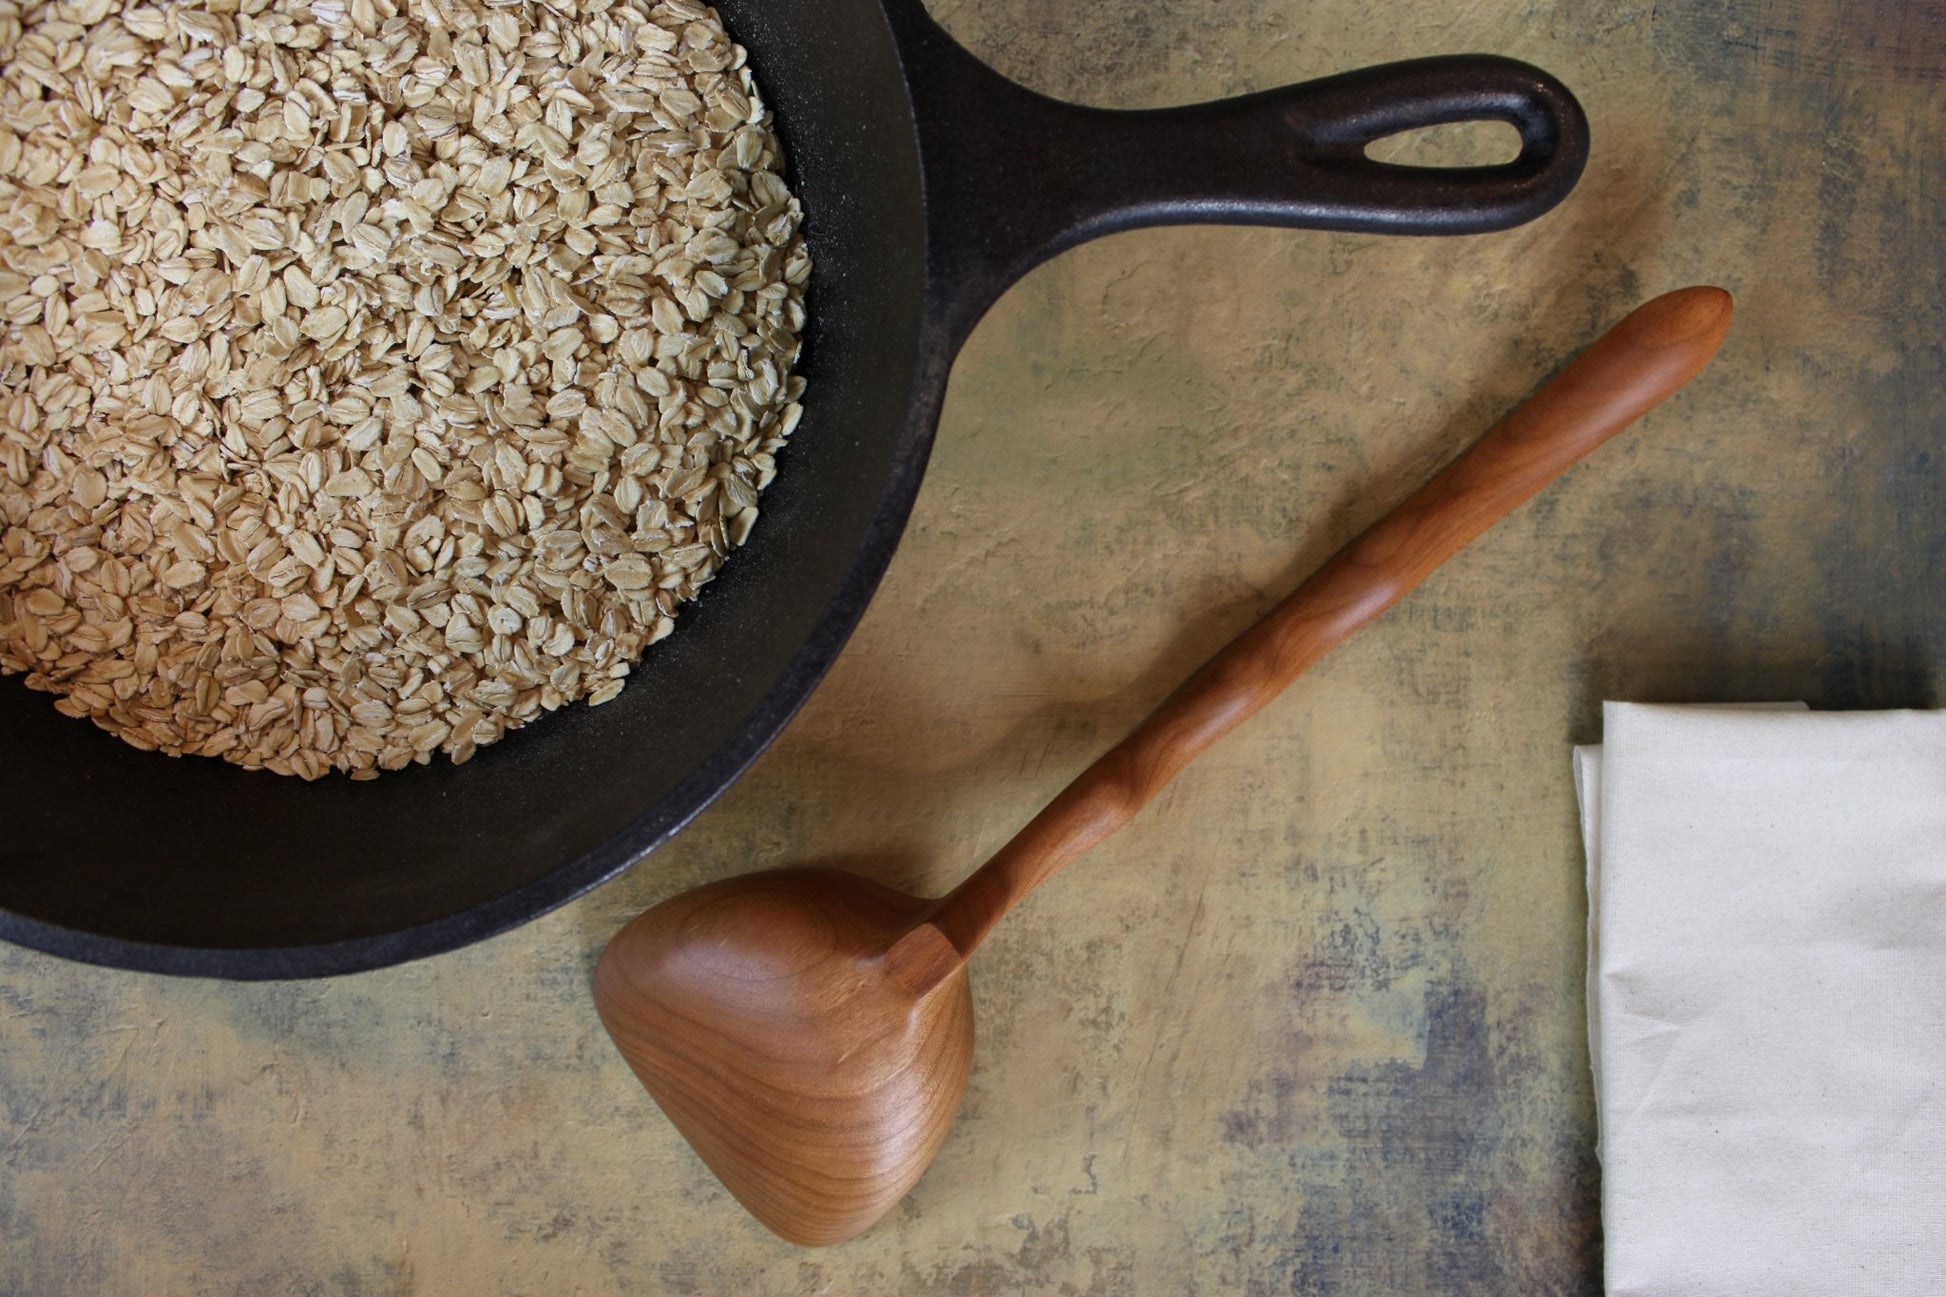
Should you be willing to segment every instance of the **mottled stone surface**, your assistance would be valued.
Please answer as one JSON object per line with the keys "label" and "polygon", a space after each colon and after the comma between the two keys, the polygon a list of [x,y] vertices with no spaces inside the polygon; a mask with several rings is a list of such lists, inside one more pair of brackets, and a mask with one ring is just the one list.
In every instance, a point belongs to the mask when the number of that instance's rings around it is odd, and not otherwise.
{"label": "mottled stone surface", "polygon": [[[958,363],[930,476],[885,587],[828,682],[769,755],[685,835],[620,882],[519,931],[446,958],[326,983],[236,986],[112,973],[0,950],[0,1293],[1542,1294],[1598,1292],[1600,1245],[1580,974],[1584,904],[1566,749],[1594,735],[1599,700],[1801,697],[1828,706],[1937,705],[1946,622],[1941,438],[1945,7],[1935,0],[1741,0],[1717,5],[1605,0],[949,0],[940,18],[983,57],[1037,89],[1102,104],[1144,107],[1246,91],[1393,57],[1484,48],[1532,59],[1572,84],[1594,120],[1595,154],[1582,188],[1552,217],[1509,235],[1436,242],[1245,230],[1146,231],[1083,248],[1036,272],[993,311]],[[1697,279],[1730,286],[1742,311],[1724,357],[1696,386],[1477,545],[1190,772],[1129,829],[1032,900],[977,957],[974,979],[982,1036],[964,1115],[934,1169],[890,1219],[854,1244],[813,1254],[779,1243],[744,1218],[654,1109],[600,1033],[586,990],[595,953],[627,916],[676,889],[763,863],[836,859],[919,891],[956,880],[1194,664],[1637,299]]]}

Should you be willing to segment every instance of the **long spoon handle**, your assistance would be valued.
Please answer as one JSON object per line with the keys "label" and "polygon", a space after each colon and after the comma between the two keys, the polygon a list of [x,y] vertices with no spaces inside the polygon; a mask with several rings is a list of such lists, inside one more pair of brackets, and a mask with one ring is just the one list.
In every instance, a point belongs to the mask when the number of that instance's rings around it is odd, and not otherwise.
{"label": "long spoon handle", "polygon": [[1405,502],[1341,550],[1265,617],[1222,650],[1125,740],[1094,763],[887,954],[903,982],[916,991],[929,988],[966,958],[1004,914],[1027,893],[1128,821],[1194,758],[1265,705],[1322,656],[1406,594],[1443,562],[1617,432],[1673,393],[1704,367],[1726,336],[1733,304],[1723,289],[1701,286],[1668,293],[1637,308]]}

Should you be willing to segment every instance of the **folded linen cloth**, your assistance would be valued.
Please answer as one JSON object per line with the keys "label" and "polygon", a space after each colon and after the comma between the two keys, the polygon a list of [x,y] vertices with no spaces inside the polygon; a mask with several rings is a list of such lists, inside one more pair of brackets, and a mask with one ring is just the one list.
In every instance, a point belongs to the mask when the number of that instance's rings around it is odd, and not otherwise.
{"label": "folded linen cloth", "polygon": [[1576,750],[1590,893],[1590,1042],[1600,1120],[1607,1289],[1611,1297],[1898,1297],[1946,1294],[1946,712],[1833,713],[1607,703],[1603,747]]}

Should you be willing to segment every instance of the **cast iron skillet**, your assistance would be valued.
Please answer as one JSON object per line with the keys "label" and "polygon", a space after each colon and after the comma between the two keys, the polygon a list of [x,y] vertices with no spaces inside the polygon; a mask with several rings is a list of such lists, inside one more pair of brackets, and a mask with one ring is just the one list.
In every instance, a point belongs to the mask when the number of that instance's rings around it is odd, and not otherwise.
{"label": "cast iron skillet", "polygon": [[[366,969],[458,947],[528,920],[614,875],[673,834],[742,772],[809,694],[856,623],[888,562],[922,476],[951,358],[981,313],[1019,274],[1064,248],[1111,231],[1163,223],[1242,223],[1411,234],[1458,234],[1500,230],[1544,213],[1574,186],[1586,156],[1586,121],[1569,92],[1541,71],[1503,59],[1467,56],[1395,64],[1225,102],[1159,111],[1115,112],[1070,106],[1024,91],[971,59],[911,0],[716,0],[778,116],[816,265],[804,355],[806,413],[751,539],[610,706],[564,710],[456,767],[443,762],[358,784],[334,776],[311,785],[214,762],[144,754],[55,710],[12,678],[0,685],[0,936],[60,955],[127,968],[242,978],[317,976]],[[1472,170],[1404,168],[1366,161],[1365,144],[1404,129],[1483,118],[1514,123],[1524,143],[1515,162]]]}

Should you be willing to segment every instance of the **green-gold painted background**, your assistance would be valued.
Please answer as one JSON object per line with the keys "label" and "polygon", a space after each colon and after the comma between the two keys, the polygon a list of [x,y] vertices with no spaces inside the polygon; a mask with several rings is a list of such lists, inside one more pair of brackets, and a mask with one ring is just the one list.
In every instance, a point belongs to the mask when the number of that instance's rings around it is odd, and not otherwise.
{"label": "green-gold painted background", "polygon": [[[982,324],[956,367],[930,475],[887,583],[828,681],[772,751],[685,834],[622,881],[516,932],[441,959],[324,983],[234,986],[109,972],[0,948],[0,1293],[13,1294],[1314,1294],[1592,1294],[1600,1291],[1599,1183],[1581,1001],[1585,909],[1567,749],[1595,737],[1600,700],[1804,698],[1819,706],[1937,705],[1946,627],[1942,306],[1946,5],[1936,0],[1557,0],[941,0],[934,13],[979,55],[1037,90],[1108,106],[1155,106],[1241,93],[1392,58],[1483,49],[1529,59],[1565,79],[1590,113],[1594,151],[1582,186],[1555,214],[1505,235],[1429,241],[1238,229],[1143,231],[1084,247],[1034,272]],[[594,955],[626,917],[676,889],[759,865],[835,859],[914,890],[944,890],[1220,643],[1640,299],[1699,280],[1731,288],[1740,312],[1724,354],[1690,389],[1498,528],[1189,772],[1135,823],[1014,915],[973,964],[981,1038],[965,1111],[934,1169],[885,1223],[848,1246],[806,1253],[751,1224],[662,1119],[602,1035],[586,990]]]}

